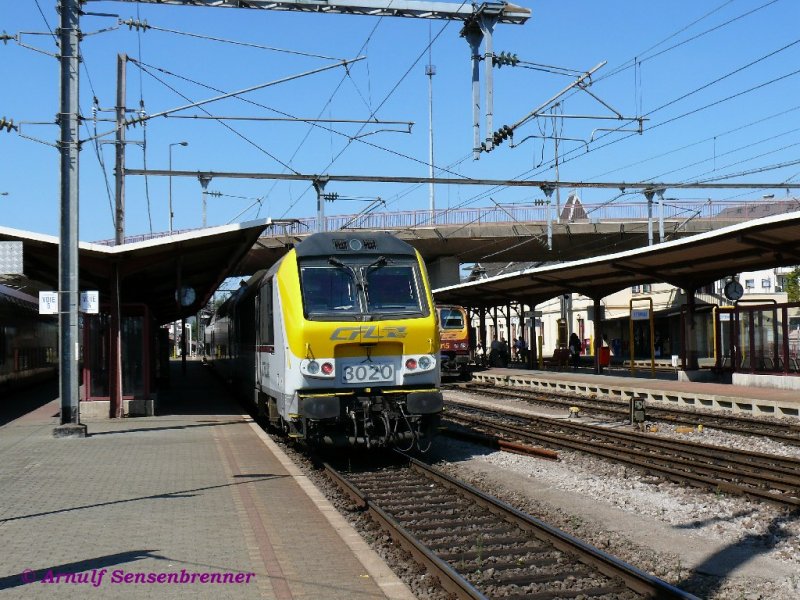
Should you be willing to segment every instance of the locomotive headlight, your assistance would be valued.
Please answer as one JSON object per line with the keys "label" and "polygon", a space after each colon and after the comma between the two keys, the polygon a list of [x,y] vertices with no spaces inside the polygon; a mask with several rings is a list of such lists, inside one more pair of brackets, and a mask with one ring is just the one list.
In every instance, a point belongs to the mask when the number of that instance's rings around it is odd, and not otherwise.
{"label": "locomotive headlight", "polygon": [[420,368],[424,370],[430,369],[433,365],[433,361],[431,357],[427,356],[421,356],[418,362]]}
{"label": "locomotive headlight", "polygon": [[410,358],[406,360],[405,365],[406,369],[410,370],[414,370],[416,369],[418,364],[416,359],[412,358]]}
{"label": "locomotive headlight", "polygon": [[321,363],[317,360],[313,359],[301,360],[300,369],[302,374],[309,377],[322,378],[330,378],[335,376],[334,364],[332,360],[325,360]]}

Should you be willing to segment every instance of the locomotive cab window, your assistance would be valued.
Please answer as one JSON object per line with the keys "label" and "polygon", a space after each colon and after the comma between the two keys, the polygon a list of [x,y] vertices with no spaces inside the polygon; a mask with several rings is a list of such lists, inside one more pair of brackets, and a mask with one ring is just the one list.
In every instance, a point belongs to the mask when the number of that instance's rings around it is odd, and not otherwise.
{"label": "locomotive cab window", "polygon": [[389,313],[418,314],[422,313],[420,298],[417,271],[414,264],[389,264],[366,267],[366,287],[368,303],[368,310],[372,312]]}
{"label": "locomotive cab window", "polygon": [[304,311],[307,317],[313,320],[329,320],[333,319],[356,320],[372,315],[418,316],[424,314],[421,278],[416,263],[381,257],[377,260],[368,262],[358,261],[343,262],[337,259],[330,259],[323,264],[316,263],[300,265],[300,274]]}
{"label": "locomotive cab window", "polygon": [[351,269],[327,266],[304,266],[300,268],[301,283],[303,298],[303,306],[307,315],[342,314],[352,314],[360,312],[359,300],[356,291],[356,283],[354,277],[354,273]]}
{"label": "locomotive cab window", "polygon": [[462,313],[457,310],[442,308],[440,312],[440,322],[443,329],[460,329],[464,328],[464,322]]}

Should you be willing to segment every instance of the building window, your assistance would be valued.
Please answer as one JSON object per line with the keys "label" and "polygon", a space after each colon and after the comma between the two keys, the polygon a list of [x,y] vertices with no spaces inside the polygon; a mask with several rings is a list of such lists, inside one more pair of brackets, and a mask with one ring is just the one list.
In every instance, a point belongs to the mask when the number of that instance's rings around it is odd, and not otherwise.
{"label": "building window", "polygon": [[776,286],[775,291],[778,292],[783,292],[785,288],[786,282],[786,276],[782,275],[777,275],[776,282]]}
{"label": "building window", "polygon": [[754,279],[747,279],[745,282],[745,288],[748,289],[753,289],[755,288]]}
{"label": "building window", "polygon": [[632,293],[639,293],[640,291],[640,286],[638,285],[634,285],[631,289]]}
{"label": "building window", "polygon": [[642,287],[642,291],[645,293],[650,293],[652,289],[652,288],[651,284],[643,284]]}
{"label": "building window", "polygon": [[771,280],[769,279],[762,279],[761,283],[762,289],[769,289],[771,286]]}

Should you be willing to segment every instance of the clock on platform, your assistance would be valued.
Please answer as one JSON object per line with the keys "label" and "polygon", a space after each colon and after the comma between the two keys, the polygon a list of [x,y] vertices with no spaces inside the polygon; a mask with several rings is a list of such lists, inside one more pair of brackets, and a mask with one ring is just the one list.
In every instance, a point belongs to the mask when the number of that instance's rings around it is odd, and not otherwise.
{"label": "clock on platform", "polygon": [[196,298],[196,293],[193,287],[187,286],[182,286],[176,293],[177,298],[182,307],[186,307],[190,306],[195,302]]}
{"label": "clock on platform", "polygon": [[738,281],[732,280],[727,282],[724,288],[724,294],[727,299],[731,301],[737,301],[743,296],[744,290],[741,284]]}

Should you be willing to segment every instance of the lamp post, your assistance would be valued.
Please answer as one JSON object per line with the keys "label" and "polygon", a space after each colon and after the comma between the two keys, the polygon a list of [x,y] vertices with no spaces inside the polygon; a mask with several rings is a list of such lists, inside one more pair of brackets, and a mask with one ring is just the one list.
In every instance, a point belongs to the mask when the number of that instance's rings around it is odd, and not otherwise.
{"label": "lamp post", "polygon": [[181,142],[173,143],[169,144],[169,169],[170,173],[169,178],[169,233],[172,234],[173,230],[173,217],[172,194],[172,150],[173,146],[188,146],[188,142],[183,141]]}

